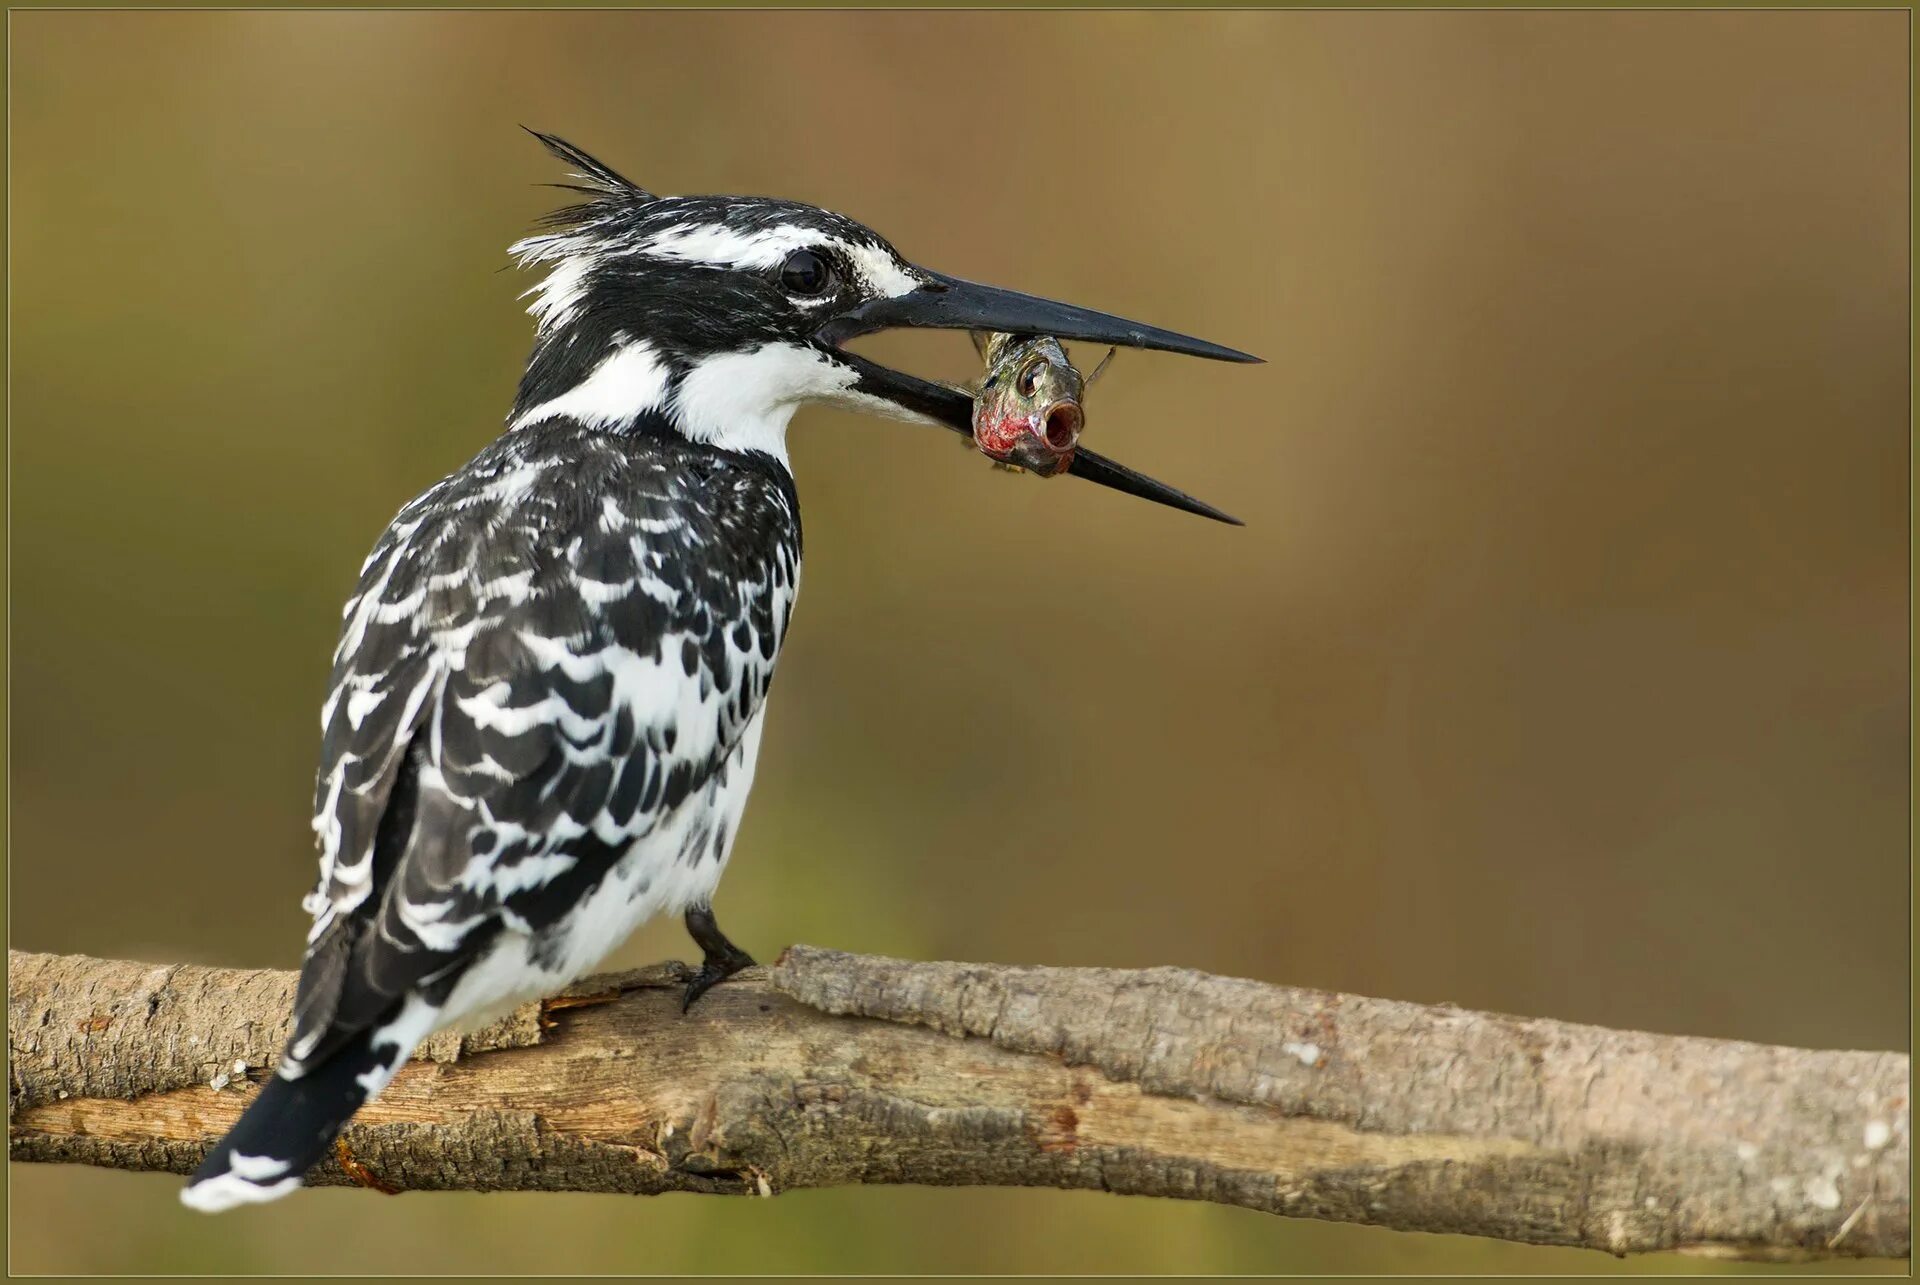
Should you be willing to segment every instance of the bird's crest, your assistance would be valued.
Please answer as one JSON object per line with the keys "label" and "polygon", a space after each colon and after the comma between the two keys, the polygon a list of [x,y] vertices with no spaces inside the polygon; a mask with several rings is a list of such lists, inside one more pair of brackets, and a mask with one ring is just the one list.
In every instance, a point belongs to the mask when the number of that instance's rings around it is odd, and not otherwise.
{"label": "bird's crest", "polygon": [[572,167],[571,181],[548,185],[583,195],[586,199],[549,213],[537,220],[542,231],[518,240],[508,250],[520,267],[555,264],[548,275],[522,295],[533,299],[530,310],[544,333],[569,319],[582,297],[584,276],[593,266],[598,253],[617,245],[620,230],[628,226],[634,214],[655,202],[657,197],[567,140],[522,126],[553,155]]}
{"label": "bird's crest", "polygon": [[653,199],[653,195],[583,150],[561,138],[523,126],[525,130],[557,158],[575,167],[572,177],[581,181],[550,185],[567,190],[576,191],[598,199],[614,199],[626,202],[645,202]]}
{"label": "bird's crest", "polygon": [[553,155],[573,167],[572,181],[546,185],[582,194],[586,199],[543,215],[537,222],[542,231],[510,246],[510,252],[522,266],[558,261],[590,250],[609,241],[609,235],[626,224],[634,214],[659,199],[596,158],[563,139],[522,126]]}

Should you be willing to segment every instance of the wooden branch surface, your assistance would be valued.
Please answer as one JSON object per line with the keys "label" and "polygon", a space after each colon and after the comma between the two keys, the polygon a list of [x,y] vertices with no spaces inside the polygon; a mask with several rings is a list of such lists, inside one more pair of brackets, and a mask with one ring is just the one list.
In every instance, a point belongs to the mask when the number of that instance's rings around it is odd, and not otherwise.
{"label": "wooden branch surface", "polygon": [[[1909,1249],[1909,1063],[1905,1054],[1815,1051],[1622,1031],[1281,987],[1169,968],[1136,971],[916,963],[794,946],[774,967],[746,971],[679,1015],[679,965],[593,978],[472,1035],[436,1037],[347,1132],[341,1154],[308,1181],[422,1189],[757,1193],[844,1184],[1057,1186],[1211,1201],[1275,1213],[1625,1253],[1671,1249],[1738,1257],[1907,1256]],[[295,975],[9,952],[10,1158],[187,1174],[269,1073],[286,1035]]]}

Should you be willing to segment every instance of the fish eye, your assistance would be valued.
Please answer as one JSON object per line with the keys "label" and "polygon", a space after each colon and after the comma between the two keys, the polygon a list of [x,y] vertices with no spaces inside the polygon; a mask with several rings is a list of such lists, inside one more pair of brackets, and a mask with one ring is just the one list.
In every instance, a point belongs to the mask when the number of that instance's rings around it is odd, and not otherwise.
{"label": "fish eye", "polygon": [[1043,360],[1036,358],[1023,369],[1018,377],[1017,392],[1024,397],[1034,395],[1044,364]]}
{"label": "fish eye", "polygon": [[825,256],[812,249],[800,248],[789,254],[781,267],[780,280],[783,287],[794,295],[813,296],[823,294],[833,285],[835,276],[832,264]]}

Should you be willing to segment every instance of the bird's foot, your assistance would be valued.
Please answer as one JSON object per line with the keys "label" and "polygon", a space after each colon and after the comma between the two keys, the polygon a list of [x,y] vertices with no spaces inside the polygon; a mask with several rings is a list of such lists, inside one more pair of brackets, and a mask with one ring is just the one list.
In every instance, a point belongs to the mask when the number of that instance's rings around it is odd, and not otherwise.
{"label": "bird's foot", "polygon": [[690,935],[703,950],[704,958],[701,968],[688,980],[681,1009],[684,1015],[698,998],[713,986],[755,963],[751,956],[733,944],[718,927],[710,907],[697,907],[686,912],[685,923]]}
{"label": "bird's foot", "polygon": [[754,966],[755,962],[748,954],[729,944],[726,953],[709,953],[700,968],[694,972],[687,982],[683,996],[682,1011],[684,1015],[696,1000],[708,990],[743,969]]}

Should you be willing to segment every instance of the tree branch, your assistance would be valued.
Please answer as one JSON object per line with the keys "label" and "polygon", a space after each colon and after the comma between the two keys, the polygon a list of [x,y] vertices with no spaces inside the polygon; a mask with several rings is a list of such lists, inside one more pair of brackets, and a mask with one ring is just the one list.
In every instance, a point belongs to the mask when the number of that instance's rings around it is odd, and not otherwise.
{"label": "tree branch", "polygon": [[[592,979],[470,1036],[437,1036],[348,1131],[338,1162],[321,1165],[308,1180],[413,1189],[758,1192],[855,1183],[1051,1186],[1206,1200],[1283,1214],[1626,1253],[1676,1249],[1739,1257],[1907,1256],[1910,1241],[1908,1057],[1894,1053],[1825,1052],[1639,1033],[1286,988],[1168,968],[1135,971],[915,963],[793,946],[774,967],[743,972],[680,1017],[678,964]],[[9,952],[10,1158],[187,1174],[270,1072],[287,1032],[294,974],[142,964]]]}

